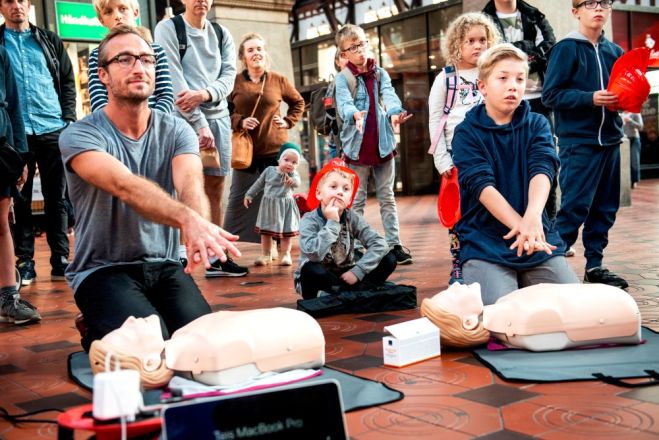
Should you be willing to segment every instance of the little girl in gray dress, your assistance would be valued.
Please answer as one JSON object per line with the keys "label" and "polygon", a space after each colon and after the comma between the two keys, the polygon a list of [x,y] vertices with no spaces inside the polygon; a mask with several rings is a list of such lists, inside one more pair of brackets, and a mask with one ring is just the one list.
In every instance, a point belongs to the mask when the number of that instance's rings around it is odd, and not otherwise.
{"label": "little girl in gray dress", "polygon": [[264,191],[259,210],[256,223],[256,232],[260,234],[262,255],[256,259],[255,265],[262,266],[270,264],[273,260],[271,253],[273,237],[280,239],[282,252],[280,264],[284,266],[292,266],[291,249],[292,243],[291,238],[299,234],[299,224],[300,216],[295,199],[293,197],[293,189],[300,185],[300,177],[296,170],[301,156],[300,148],[296,145],[291,143],[284,143],[281,148],[278,158],[278,166],[271,166],[265,169],[258,179],[245,194],[244,205],[246,209],[252,201],[260,192]]}

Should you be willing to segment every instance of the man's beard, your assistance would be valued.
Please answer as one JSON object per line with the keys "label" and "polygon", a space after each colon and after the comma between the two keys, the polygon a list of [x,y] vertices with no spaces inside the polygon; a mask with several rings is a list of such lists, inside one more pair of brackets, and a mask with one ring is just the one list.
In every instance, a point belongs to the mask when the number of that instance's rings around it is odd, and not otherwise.
{"label": "man's beard", "polygon": [[150,87],[149,90],[133,92],[129,90],[122,90],[111,83],[108,86],[108,90],[112,91],[113,98],[119,101],[135,105],[140,104],[148,100],[154,91],[154,87]]}

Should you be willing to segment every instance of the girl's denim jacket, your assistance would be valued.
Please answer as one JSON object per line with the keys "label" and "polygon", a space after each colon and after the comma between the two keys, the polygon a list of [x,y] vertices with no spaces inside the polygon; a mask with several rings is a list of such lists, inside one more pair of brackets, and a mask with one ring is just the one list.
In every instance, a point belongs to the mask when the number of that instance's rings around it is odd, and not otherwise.
{"label": "girl's denim jacket", "polygon": [[[346,77],[340,73],[336,78],[335,97],[338,112],[343,121],[340,137],[342,142],[343,153],[351,160],[358,160],[364,131],[360,133],[356,128],[353,114],[358,111],[366,111],[363,122],[363,128],[366,126],[369,107],[369,101],[365,83],[361,75],[356,77],[357,82],[355,98],[353,99]],[[379,143],[379,151],[380,157],[385,157],[395,150],[396,142],[390,120],[391,115],[397,115],[404,111],[400,100],[391,84],[390,75],[382,68],[376,65],[381,83],[374,91],[375,102],[379,103],[377,107],[377,120]],[[377,74],[374,79],[374,83],[378,85]]]}

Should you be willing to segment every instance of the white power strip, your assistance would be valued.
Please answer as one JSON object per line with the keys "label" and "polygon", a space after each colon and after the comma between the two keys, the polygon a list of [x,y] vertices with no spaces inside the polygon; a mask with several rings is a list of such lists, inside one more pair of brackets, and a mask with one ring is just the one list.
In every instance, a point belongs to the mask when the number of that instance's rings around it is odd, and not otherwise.
{"label": "white power strip", "polygon": [[125,417],[129,421],[133,421],[140,408],[143,406],[143,401],[140,386],[140,377],[138,371],[134,370],[121,370],[117,371],[108,371],[96,374],[94,377],[93,394],[93,418],[101,420],[107,420]]}

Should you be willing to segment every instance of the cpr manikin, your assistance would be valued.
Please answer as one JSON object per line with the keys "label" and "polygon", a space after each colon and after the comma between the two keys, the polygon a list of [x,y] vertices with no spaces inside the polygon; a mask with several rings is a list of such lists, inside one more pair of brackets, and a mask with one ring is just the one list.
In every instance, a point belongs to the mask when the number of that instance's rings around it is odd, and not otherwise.
{"label": "cpr manikin", "polygon": [[519,289],[501,298],[494,304],[483,307],[481,302],[482,317],[474,327],[473,317],[478,308],[481,287],[476,284],[466,286],[454,284],[448,290],[422,302],[421,313],[439,326],[442,343],[448,346],[461,347],[478,345],[487,341],[491,335],[510,347],[539,351],[559,350],[573,347],[608,343],[637,344],[641,342],[641,316],[636,303],[630,295],[618,288],[601,284],[540,284]]}
{"label": "cpr manikin", "polygon": [[[90,351],[90,361],[94,373],[103,371],[105,356],[109,350],[120,359],[121,367],[136,369],[140,372],[144,388],[156,388],[166,385],[175,371],[187,373],[194,379],[208,385],[232,385],[250,380],[265,372],[278,372],[301,368],[317,368],[324,364],[325,341],[321,328],[313,318],[302,312],[284,308],[274,308],[234,312],[223,311],[202,316],[176,331],[168,341],[163,341],[158,318],[154,315],[148,318],[129,318],[123,325],[100,340],[93,342]],[[154,364],[158,365],[154,370],[168,372],[155,378],[152,373]]]}

